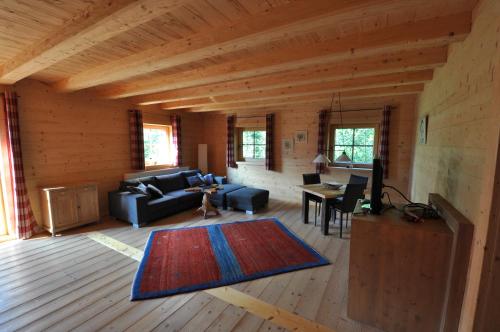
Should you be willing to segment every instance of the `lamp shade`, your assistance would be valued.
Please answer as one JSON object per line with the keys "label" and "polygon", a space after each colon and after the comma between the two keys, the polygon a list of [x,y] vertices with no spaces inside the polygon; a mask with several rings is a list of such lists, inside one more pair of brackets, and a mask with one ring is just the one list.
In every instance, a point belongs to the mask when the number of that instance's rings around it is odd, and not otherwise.
{"label": "lamp shade", "polygon": [[318,164],[326,164],[332,162],[323,154],[321,153],[316,156],[316,157],[313,161],[313,163]]}
{"label": "lamp shade", "polygon": [[341,163],[351,163],[352,161],[346,153],[344,150],[343,153],[334,161]]}

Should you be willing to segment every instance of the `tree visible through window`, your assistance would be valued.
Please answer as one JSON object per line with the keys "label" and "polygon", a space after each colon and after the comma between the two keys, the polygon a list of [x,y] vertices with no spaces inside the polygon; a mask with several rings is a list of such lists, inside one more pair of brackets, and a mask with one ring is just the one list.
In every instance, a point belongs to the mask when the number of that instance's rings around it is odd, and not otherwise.
{"label": "tree visible through window", "polygon": [[333,146],[334,146],[333,153],[333,160],[337,159],[341,154],[345,151],[354,164],[372,164],[374,156],[375,144],[376,140],[375,139],[376,131],[374,127],[361,127],[359,128],[335,128],[332,136],[334,137]]}
{"label": "tree visible through window", "polygon": [[143,128],[144,134],[144,144],[145,166],[147,167],[161,165],[173,165],[171,127],[166,125],[148,124],[144,124]]}
{"label": "tree visible through window", "polygon": [[241,151],[240,156],[244,159],[265,159],[266,141],[266,130],[252,130],[244,129],[241,133]]}

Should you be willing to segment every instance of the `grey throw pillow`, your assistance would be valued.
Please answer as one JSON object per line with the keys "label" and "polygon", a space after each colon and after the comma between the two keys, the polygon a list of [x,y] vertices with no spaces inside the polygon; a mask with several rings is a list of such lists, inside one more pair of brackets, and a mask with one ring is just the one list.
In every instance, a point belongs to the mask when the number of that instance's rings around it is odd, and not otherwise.
{"label": "grey throw pillow", "polygon": [[139,184],[139,185],[135,187],[133,186],[128,186],[127,189],[131,192],[137,194],[142,194],[147,196],[150,197],[150,194],[148,193],[147,186],[142,183]]}
{"label": "grey throw pillow", "polygon": [[162,198],[163,196],[163,192],[159,189],[153,185],[152,184],[148,184],[147,189],[147,191],[153,199]]}

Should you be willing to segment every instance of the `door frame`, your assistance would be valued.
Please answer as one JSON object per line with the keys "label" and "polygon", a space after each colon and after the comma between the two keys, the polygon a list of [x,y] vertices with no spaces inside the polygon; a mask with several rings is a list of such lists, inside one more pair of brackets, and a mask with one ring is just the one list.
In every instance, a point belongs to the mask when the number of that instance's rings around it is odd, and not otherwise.
{"label": "door frame", "polygon": [[[495,272],[493,269],[495,262],[500,255],[500,136],[499,138],[496,166],[495,170],[493,194],[489,222],[481,275],[479,291],[476,311],[474,323],[474,331],[483,331],[486,324],[490,321],[492,316],[498,309],[494,304],[499,304],[500,298],[495,298],[495,294],[491,292],[492,283],[495,278]],[[496,278],[500,278],[497,274]]]}

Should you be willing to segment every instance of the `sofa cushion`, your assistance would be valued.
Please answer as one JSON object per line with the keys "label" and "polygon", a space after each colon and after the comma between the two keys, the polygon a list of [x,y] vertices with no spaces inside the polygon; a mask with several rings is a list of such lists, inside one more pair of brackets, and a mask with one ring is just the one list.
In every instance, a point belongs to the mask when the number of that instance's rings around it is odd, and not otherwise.
{"label": "sofa cushion", "polygon": [[147,203],[147,207],[149,211],[156,211],[160,210],[167,211],[171,211],[176,209],[179,202],[178,201],[175,197],[165,195],[160,198],[154,199],[149,200]]}
{"label": "sofa cushion", "polygon": [[197,205],[199,201],[200,202],[203,195],[203,193],[201,192],[188,192],[182,189],[183,190],[178,190],[170,192],[166,195],[170,196],[175,197],[178,201],[179,204],[186,205]]}
{"label": "sofa cushion", "polygon": [[180,173],[175,173],[173,174],[163,175],[155,177],[158,183],[158,187],[165,195],[169,192],[185,188],[185,180],[182,174]]}

